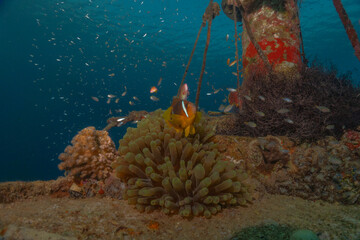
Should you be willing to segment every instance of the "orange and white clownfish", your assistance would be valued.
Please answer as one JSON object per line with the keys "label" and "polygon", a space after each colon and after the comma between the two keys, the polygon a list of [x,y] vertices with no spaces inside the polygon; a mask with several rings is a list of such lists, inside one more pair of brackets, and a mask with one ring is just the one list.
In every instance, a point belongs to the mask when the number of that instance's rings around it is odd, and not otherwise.
{"label": "orange and white clownfish", "polygon": [[184,132],[185,138],[190,134],[195,134],[195,129],[194,124],[200,120],[201,116],[201,112],[197,112],[194,104],[186,100],[189,93],[187,84],[184,84],[181,88],[180,92],[179,97],[174,97],[173,100],[172,105],[164,112],[163,116],[166,122],[169,126],[174,127],[177,132]]}

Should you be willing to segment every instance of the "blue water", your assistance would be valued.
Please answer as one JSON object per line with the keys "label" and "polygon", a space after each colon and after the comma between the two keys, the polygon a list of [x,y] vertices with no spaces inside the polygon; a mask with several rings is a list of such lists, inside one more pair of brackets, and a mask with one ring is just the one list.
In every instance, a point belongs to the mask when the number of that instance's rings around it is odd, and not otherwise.
{"label": "blue water", "polygon": [[[2,128],[0,142],[0,181],[21,180],[53,179],[62,174],[57,167],[60,162],[57,158],[78,131],[87,126],[94,126],[98,129],[105,127],[107,118],[114,115],[118,116],[133,110],[145,110],[150,111],[160,108],[167,108],[173,95],[175,95],[186,65],[208,1],[176,0],[70,0],[66,1],[26,0],[0,0],[0,124]],[[354,84],[360,84],[360,63],[354,55],[352,47],[337,13],[330,0],[303,0],[301,6],[301,21],[306,57],[328,66],[333,65],[342,73],[351,72]],[[223,13],[213,21],[211,39],[200,100],[200,108],[207,110],[216,110],[226,96],[225,91],[209,97],[205,94],[219,88],[234,87],[237,78],[230,73],[234,70],[225,65],[228,57],[234,59],[233,24]],[[196,84],[200,72],[205,41],[205,31],[203,31],[186,80],[190,88],[190,100],[195,101]],[[342,0],[343,4],[358,34],[360,34],[360,4],[358,0]],[[149,99],[149,87],[156,85],[160,77],[164,78],[156,96],[161,100],[155,103]],[[116,142],[121,138],[127,127],[109,130],[111,137]],[[106,103],[108,94],[119,95],[119,103]],[[126,85],[128,95],[120,97]],[[99,97],[99,102],[93,101],[92,96]],[[133,96],[139,97],[140,102],[134,101]],[[226,42],[226,34],[230,34],[230,39]],[[122,109],[122,113],[115,113],[116,109]],[[134,106],[129,105],[129,100],[135,102]],[[110,108],[113,114],[109,114]]]}

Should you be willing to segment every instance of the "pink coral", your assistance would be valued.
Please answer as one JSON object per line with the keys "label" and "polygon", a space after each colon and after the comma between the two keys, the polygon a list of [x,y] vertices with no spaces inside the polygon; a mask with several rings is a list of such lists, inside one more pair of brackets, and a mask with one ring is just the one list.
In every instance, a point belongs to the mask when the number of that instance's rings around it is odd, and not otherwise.
{"label": "pink coral", "polygon": [[67,146],[64,152],[58,156],[62,162],[58,166],[60,170],[65,170],[68,175],[78,182],[83,179],[89,179],[102,180],[108,177],[111,173],[111,164],[115,159],[117,155],[114,143],[109,136],[107,131],[103,131],[97,130],[93,127],[87,127],[79,132],[71,141],[72,145]]}

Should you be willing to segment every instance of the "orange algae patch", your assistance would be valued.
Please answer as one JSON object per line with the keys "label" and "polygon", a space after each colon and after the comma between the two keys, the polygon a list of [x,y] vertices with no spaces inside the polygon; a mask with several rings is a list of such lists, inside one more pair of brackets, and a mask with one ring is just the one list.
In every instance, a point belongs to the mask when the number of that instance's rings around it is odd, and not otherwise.
{"label": "orange algae patch", "polygon": [[285,145],[283,140],[281,140],[281,147],[285,150],[289,151],[290,156],[291,155],[295,152],[296,148],[297,147],[289,147]]}
{"label": "orange algae patch", "polygon": [[100,193],[101,195],[105,193],[103,189],[101,187],[100,190],[98,191],[99,195]]}
{"label": "orange algae patch", "polygon": [[7,227],[4,227],[0,232],[0,236],[4,236],[7,230]]}
{"label": "orange algae patch", "polygon": [[360,147],[360,132],[355,131],[351,130],[348,130],[344,135],[345,141],[346,141],[345,145],[352,151]]}
{"label": "orange algae patch", "polygon": [[150,230],[159,230],[159,223],[154,221],[151,221],[148,225],[147,223],[147,228]]}

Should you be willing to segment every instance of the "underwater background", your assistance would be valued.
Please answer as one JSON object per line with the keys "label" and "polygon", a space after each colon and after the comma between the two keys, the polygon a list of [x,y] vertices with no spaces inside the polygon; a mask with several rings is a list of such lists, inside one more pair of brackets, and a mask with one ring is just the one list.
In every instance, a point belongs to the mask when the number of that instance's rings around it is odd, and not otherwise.
{"label": "underwater background", "polygon": [[[208,1],[174,0],[120,0],[116,1],[104,0],[71,0],[67,1],[25,0],[0,0],[0,123],[2,130],[0,141],[0,181],[53,179],[62,174],[58,169],[58,157],[78,131],[88,126],[93,126],[97,129],[105,128],[108,117],[126,115],[129,111],[138,110],[152,111],[159,108],[166,109],[176,93],[193,46]],[[327,0],[302,0],[300,6],[300,19],[306,57],[328,67],[334,65],[340,74],[351,73],[353,84],[360,85],[360,65],[332,2]],[[236,86],[236,77],[231,73],[235,70],[226,65],[226,60],[235,56],[233,22],[222,13],[213,22],[204,78],[200,100],[200,108],[206,110],[216,110],[228,94],[225,88]],[[194,102],[197,82],[200,72],[206,35],[204,30],[200,37],[186,80],[190,89],[190,100]],[[358,0],[342,0],[343,4],[358,34],[360,34],[360,4]],[[110,135],[117,145],[130,123],[124,127],[111,129]],[[150,88],[157,85],[161,77],[162,81],[155,95],[160,101],[150,101]],[[225,90],[207,97],[206,93],[220,88]],[[117,96],[107,104],[109,94]],[[100,101],[95,101],[92,97],[96,97]],[[227,33],[230,37],[226,42]],[[118,104],[114,101],[119,98]]]}

